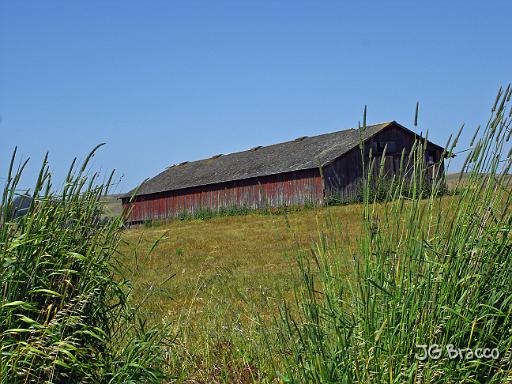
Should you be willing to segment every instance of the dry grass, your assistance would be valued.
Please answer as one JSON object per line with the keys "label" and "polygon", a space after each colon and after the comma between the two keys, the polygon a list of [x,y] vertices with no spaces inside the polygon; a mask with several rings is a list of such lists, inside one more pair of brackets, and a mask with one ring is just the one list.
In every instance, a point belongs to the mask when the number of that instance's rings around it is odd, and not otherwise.
{"label": "dry grass", "polygon": [[[258,300],[261,294],[277,290],[286,291],[293,287],[292,272],[295,265],[294,255],[290,251],[309,248],[312,242],[318,238],[319,231],[328,233],[334,230],[326,224],[331,220],[342,223],[336,230],[341,232],[349,256],[357,245],[356,239],[361,229],[361,205],[349,205],[345,206],[305,210],[284,215],[267,215],[253,214],[245,216],[222,217],[206,220],[175,221],[171,223],[149,228],[141,227],[127,231],[124,236],[125,243],[121,249],[123,265],[131,270],[134,285],[141,295],[151,287],[161,287],[162,295],[146,305],[152,312],[161,316],[171,315],[195,302],[197,308],[204,306],[210,290],[221,287],[227,295],[226,289],[231,287],[238,289],[232,303],[237,308],[242,302]],[[243,288],[246,297],[237,297],[239,288]],[[151,247],[161,237],[158,246],[149,254]],[[166,293],[166,289],[172,293],[172,300]],[[175,275],[161,286],[171,275]]]}
{"label": "dry grass", "polygon": [[[462,176],[460,172],[458,173],[452,173],[448,174],[446,179],[447,185],[449,190],[454,191],[457,187],[458,186],[465,185],[470,174],[466,173],[462,173]],[[510,178],[507,182],[507,179],[504,179],[505,182],[510,183]],[[512,176],[508,175],[507,177],[508,179]]]}
{"label": "dry grass", "polygon": [[[284,300],[289,303],[294,302],[296,289],[301,283],[300,269],[297,264],[297,256],[316,253],[320,237],[328,242],[336,242],[336,258],[341,254],[344,259],[337,265],[342,265],[347,281],[354,276],[354,258],[358,253],[362,228],[363,204],[354,204],[301,210],[283,215],[256,214],[179,221],[147,227],[143,226],[127,230],[122,237],[124,241],[119,250],[119,262],[124,275],[133,283],[133,300],[142,307],[150,323],[166,327],[174,343],[168,358],[170,376],[180,382],[272,382],[282,360],[270,357],[287,353],[288,344],[280,339],[279,331],[273,328],[273,318],[279,314],[277,308]],[[442,207],[447,207],[452,196],[443,198]]]}
{"label": "dry grass", "polygon": [[122,206],[120,198],[121,194],[110,194],[102,197],[101,201],[103,209],[103,216],[112,218],[119,217],[122,213]]}
{"label": "dry grass", "polygon": [[[133,282],[135,302],[141,303],[148,315],[148,321],[167,325],[175,337],[177,356],[170,357],[173,373],[186,380],[207,381],[258,381],[259,373],[251,372],[251,380],[241,379],[237,376],[221,379],[215,375],[231,374],[237,375],[249,370],[270,371],[271,359],[264,357],[266,343],[259,327],[266,318],[275,315],[273,303],[279,303],[283,297],[292,299],[294,289],[300,281],[296,260],[297,252],[308,251],[321,232],[332,239],[335,231],[337,241],[346,250],[347,271],[352,269],[351,264],[361,230],[362,205],[348,205],[305,210],[282,215],[253,214],[244,216],[219,217],[207,220],[194,220],[178,221],[149,228],[143,227],[127,230],[123,237],[125,241],[120,250],[120,261],[123,272]],[[233,361],[238,361],[237,366],[232,368]],[[254,362],[260,355],[262,361]]]}
{"label": "dry grass", "polygon": [[[142,306],[150,323],[167,327],[173,340],[169,361],[171,377],[182,382],[273,382],[283,360],[271,357],[286,354],[289,345],[282,340],[278,330],[272,328],[275,323],[272,318],[278,315],[277,306],[284,301],[291,303],[296,299],[295,293],[302,280],[297,262],[297,256],[317,253],[320,237],[328,243],[336,243],[334,256],[345,258],[338,263],[346,270],[341,271],[348,281],[354,277],[354,257],[358,257],[362,231],[363,204],[354,204],[301,210],[283,215],[255,214],[240,216],[218,217],[206,220],[177,220],[170,223],[129,229],[123,235],[124,242],[119,251],[121,269],[133,285],[133,300]],[[452,195],[442,199],[441,210],[449,207]]]}

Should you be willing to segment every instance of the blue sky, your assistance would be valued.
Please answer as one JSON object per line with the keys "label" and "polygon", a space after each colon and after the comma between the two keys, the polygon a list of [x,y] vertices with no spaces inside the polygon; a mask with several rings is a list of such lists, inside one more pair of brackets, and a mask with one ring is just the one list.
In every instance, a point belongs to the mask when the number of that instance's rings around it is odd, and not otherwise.
{"label": "blue sky", "polygon": [[368,1],[364,2],[336,1],[52,1],[1,1],[0,6],[0,177],[5,177],[6,164],[16,144],[23,158],[32,158],[23,185],[31,185],[44,152],[50,151],[50,161],[59,182],[74,156],[84,157],[98,142],[108,143],[94,159],[94,169],[106,172],[115,168],[123,178],[118,190],[125,191],[171,164],[283,141],[357,126],[366,103],[369,123],[396,120],[411,128],[417,99],[420,103],[420,131],[429,130],[430,139],[441,144],[464,122],[468,127],[461,149],[477,124],[485,123],[499,86],[511,80],[510,18],[512,3],[504,1]]}

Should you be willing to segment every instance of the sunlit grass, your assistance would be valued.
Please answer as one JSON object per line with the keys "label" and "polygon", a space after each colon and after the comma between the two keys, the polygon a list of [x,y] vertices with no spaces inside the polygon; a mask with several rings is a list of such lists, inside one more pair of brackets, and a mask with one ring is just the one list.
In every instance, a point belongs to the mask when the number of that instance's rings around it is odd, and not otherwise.
{"label": "sunlit grass", "polygon": [[[122,264],[133,281],[135,297],[142,301],[150,322],[167,325],[176,335],[174,369],[185,377],[189,375],[204,379],[229,372],[233,375],[260,375],[265,371],[265,377],[272,374],[272,362],[269,358],[261,328],[268,325],[277,310],[276,306],[284,296],[292,300],[294,289],[300,281],[295,256],[297,251],[306,252],[320,231],[339,238],[349,253],[356,251],[362,208],[359,204],[297,211],[284,215],[253,214],[241,216],[218,217],[206,220],[177,220],[171,223],[149,228],[142,226],[127,231],[123,237],[124,243],[120,249]],[[333,221],[341,224],[331,226]]]}
{"label": "sunlit grass", "polygon": [[[133,280],[134,298],[145,309],[148,320],[168,330],[172,343],[167,356],[169,377],[180,382],[273,382],[352,383],[407,382],[411,383],[502,382],[510,381],[512,336],[511,331],[512,288],[510,190],[510,155],[503,152],[511,133],[504,102],[497,106],[487,128],[476,139],[461,180],[449,180],[457,194],[444,196],[444,180],[440,175],[432,185],[425,185],[422,142],[418,142],[415,150],[404,162],[405,175],[394,180],[382,202],[372,191],[381,180],[368,180],[364,204],[308,209],[283,215],[267,215],[246,213],[242,216],[210,217],[205,220],[188,219],[147,228],[130,229],[123,236],[124,244],[119,248],[122,267]],[[498,360],[457,360],[446,357],[421,361],[416,358],[417,344],[435,344],[442,346],[498,348],[501,354]],[[508,91],[497,99],[500,103],[511,95]],[[447,154],[455,150],[447,146]]]}
{"label": "sunlit grass", "polygon": [[63,187],[55,190],[51,182],[51,174],[46,157],[42,166],[39,177],[31,191],[32,203],[26,215],[21,217],[13,218],[13,201],[26,161],[15,168],[16,157],[14,152],[1,199],[0,228],[0,287],[1,291],[0,316],[0,383],[89,383],[161,382],[163,361],[161,334],[155,329],[148,328],[129,304],[129,289],[124,281],[114,279],[112,257],[118,246],[122,229],[121,219],[100,221],[101,199],[107,194],[112,178],[99,181],[99,175],[87,173],[88,162],[94,154],[94,150],[79,167],[73,162]]}

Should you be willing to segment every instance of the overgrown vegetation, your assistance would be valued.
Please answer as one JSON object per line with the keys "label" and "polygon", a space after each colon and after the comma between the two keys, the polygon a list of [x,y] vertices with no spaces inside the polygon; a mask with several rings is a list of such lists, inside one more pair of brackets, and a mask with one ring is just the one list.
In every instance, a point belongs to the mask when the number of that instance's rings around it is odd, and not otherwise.
{"label": "overgrown vegetation", "polygon": [[177,220],[183,221],[188,220],[208,220],[216,218],[233,216],[260,215],[285,215],[294,212],[302,212],[306,210],[316,208],[315,204],[309,202],[301,206],[288,206],[270,207],[258,209],[245,206],[230,206],[220,207],[219,209],[201,208],[193,212],[188,212],[184,211],[179,213],[174,219],[162,220],[146,220],[143,224],[146,228],[158,226]]}
{"label": "overgrown vegetation", "polygon": [[[275,377],[274,364],[278,364],[279,355],[269,352],[267,341],[274,347],[279,343],[270,327],[270,320],[277,309],[275,305],[284,297],[289,300],[298,281],[292,272],[296,267],[293,253],[309,248],[319,229],[334,236],[338,227],[328,228],[326,221],[329,216],[345,222],[343,228],[346,235],[339,241],[346,250],[355,249],[355,238],[348,235],[359,232],[361,209],[359,205],[323,208],[292,212],[287,215],[264,215],[254,213],[242,216],[217,217],[210,220],[186,220],[149,228],[139,227],[127,231],[120,251],[124,256],[124,272],[133,282],[135,300],[144,308],[148,321],[168,329],[173,341],[168,357],[170,379],[188,383],[231,382],[269,382]],[[172,280],[166,277],[175,272]],[[158,241],[158,247],[152,247]]]}
{"label": "overgrown vegetation", "polygon": [[[325,383],[356,382],[375,383],[388,382],[411,383],[508,382],[512,380],[512,252],[509,172],[511,164],[510,152],[506,155],[504,148],[511,135],[509,102],[511,94],[510,87],[498,95],[491,118],[481,136],[473,138],[470,151],[463,170],[467,175],[459,194],[452,198],[447,210],[440,209],[442,178],[438,177],[428,194],[423,187],[424,162],[421,142],[404,164],[405,175],[394,180],[385,197],[385,205],[377,204],[378,196],[369,192],[373,181],[368,177],[364,201],[363,228],[360,241],[361,260],[356,259],[352,283],[348,284],[339,272],[344,251],[324,241],[317,243],[311,258],[298,258],[303,284],[297,293],[296,314],[287,305],[282,308],[281,319],[287,337],[293,340],[287,359],[287,381]],[[458,135],[447,150],[453,152]],[[426,354],[423,348],[430,348],[431,355]]]}
{"label": "overgrown vegetation", "polygon": [[2,295],[0,309],[0,383],[88,383],[160,382],[162,374],[161,332],[148,328],[129,304],[130,287],[122,280],[114,280],[113,256],[118,245],[122,227],[121,220],[100,220],[100,200],[107,194],[112,177],[98,184],[98,174],[88,174],[87,167],[94,150],[79,168],[73,161],[62,190],[54,193],[46,157],[32,192],[32,203],[26,215],[14,219],[13,203],[26,161],[15,170],[16,151],[13,155],[1,201],[0,244],[0,285]]}

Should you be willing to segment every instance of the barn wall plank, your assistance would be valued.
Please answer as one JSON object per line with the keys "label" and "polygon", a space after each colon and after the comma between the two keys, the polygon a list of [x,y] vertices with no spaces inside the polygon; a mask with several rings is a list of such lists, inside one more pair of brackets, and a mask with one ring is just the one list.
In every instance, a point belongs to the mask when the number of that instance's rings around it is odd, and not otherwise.
{"label": "barn wall plank", "polygon": [[169,219],[177,216],[181,213],[195,213],[202,208],[216,211],[222,208],[243,208],[260,209],[268,207],[291,206],[305,205],[310,203],[319,205],[323,203],[323,185],[318,168],[252,179],[228,182],[216,185],[211,185],[149,195],[137,196],[134,202],[129,203],[127,199],[123,199],[123,203],[126,220],[130,222],[143,222],[149,220]]}

